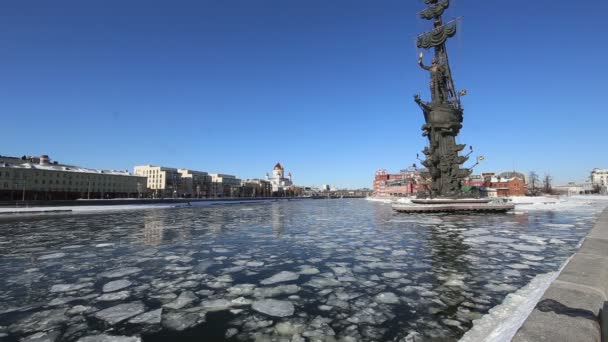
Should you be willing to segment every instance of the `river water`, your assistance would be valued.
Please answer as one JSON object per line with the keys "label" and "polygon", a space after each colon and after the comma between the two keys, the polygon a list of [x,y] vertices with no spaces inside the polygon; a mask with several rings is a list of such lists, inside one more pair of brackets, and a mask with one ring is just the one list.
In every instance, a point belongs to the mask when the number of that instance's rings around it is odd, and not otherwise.
{"label": "river water", "polygon": [[535,276],[556,270],[575,250],[606,203],[590,202],[571,210],[521,211],[512,214],[430,215],[395,214],[389,205],[361,200],[303,200],[252,204],[162,208],[104,213],[4,219],[0,224],[0,340],[111,341],[125,335],[123,341],[249,341],[395,341],[456,340],[472,327],[472,322],[503,301],[506,295],[528,284]]}

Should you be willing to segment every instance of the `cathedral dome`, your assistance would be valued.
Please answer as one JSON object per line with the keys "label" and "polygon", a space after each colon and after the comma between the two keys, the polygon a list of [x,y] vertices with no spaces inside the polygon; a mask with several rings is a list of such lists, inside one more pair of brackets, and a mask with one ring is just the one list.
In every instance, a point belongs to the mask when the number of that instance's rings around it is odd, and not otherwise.
{"label": "cathedral dome", "polygon": [[278,162],[274,167],[273,170],[284,170],[283,166]]}

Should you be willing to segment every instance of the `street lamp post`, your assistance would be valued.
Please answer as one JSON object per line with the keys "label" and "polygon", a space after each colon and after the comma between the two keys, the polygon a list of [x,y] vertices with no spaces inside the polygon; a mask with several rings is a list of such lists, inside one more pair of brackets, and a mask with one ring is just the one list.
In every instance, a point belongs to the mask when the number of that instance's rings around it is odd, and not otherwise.
{"label": "street lamp post", "polygon": [[25,202],[26,184],[26,176],[24,172],[22,182],[22,202]]}

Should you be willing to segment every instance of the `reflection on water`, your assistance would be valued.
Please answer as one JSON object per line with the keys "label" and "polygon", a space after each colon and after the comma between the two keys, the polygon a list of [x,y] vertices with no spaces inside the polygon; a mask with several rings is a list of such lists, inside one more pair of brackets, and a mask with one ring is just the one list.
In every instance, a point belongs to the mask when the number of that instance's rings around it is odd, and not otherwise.
{"label": "reflection on water", "polygon": [[308,200],[257,204],[157,209],[115,213],[108,215],[74,215],[0,222],[0,273],[0,338],[15,340],[29,336],[74,342],[84,336],[101,334],[139,336],[145,341],[226,340],[280,339],[293,340],[337,339],[364,341],[398,340],[407,336],[423,339],[455,340],[470,328],[472,322],[537,275],[558,269],[589,229],[601,206],[593,205],[574,211],[500,215],[406,215],[393,213],[390,206],[359,200]]}
{"label": "reflection on water", "polygon": [[151,211],[144,216],[144,230],[142,242],[147,245],[158,245],[162,243],[164,234],[164,223],[160,221],[159,215],[155,211]]}

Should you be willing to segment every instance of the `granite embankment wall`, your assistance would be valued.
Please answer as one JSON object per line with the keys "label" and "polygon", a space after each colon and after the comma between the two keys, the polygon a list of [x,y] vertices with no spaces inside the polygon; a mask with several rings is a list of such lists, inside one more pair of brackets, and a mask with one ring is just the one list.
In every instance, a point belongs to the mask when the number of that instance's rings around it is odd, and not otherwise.
{"label": "granite embankment wall", "polygon": [[574,341],[578,342],[595,341],[602,341],[602,315],[608,316],[608,313],[602,313],[602,308],[607,300],[608,290],[608,207],[601,214],[594,226],[585,239],[580,249],[570,260],[558,277],[550,286],[534,309],[512,340],[516,342],[533,341]]}

